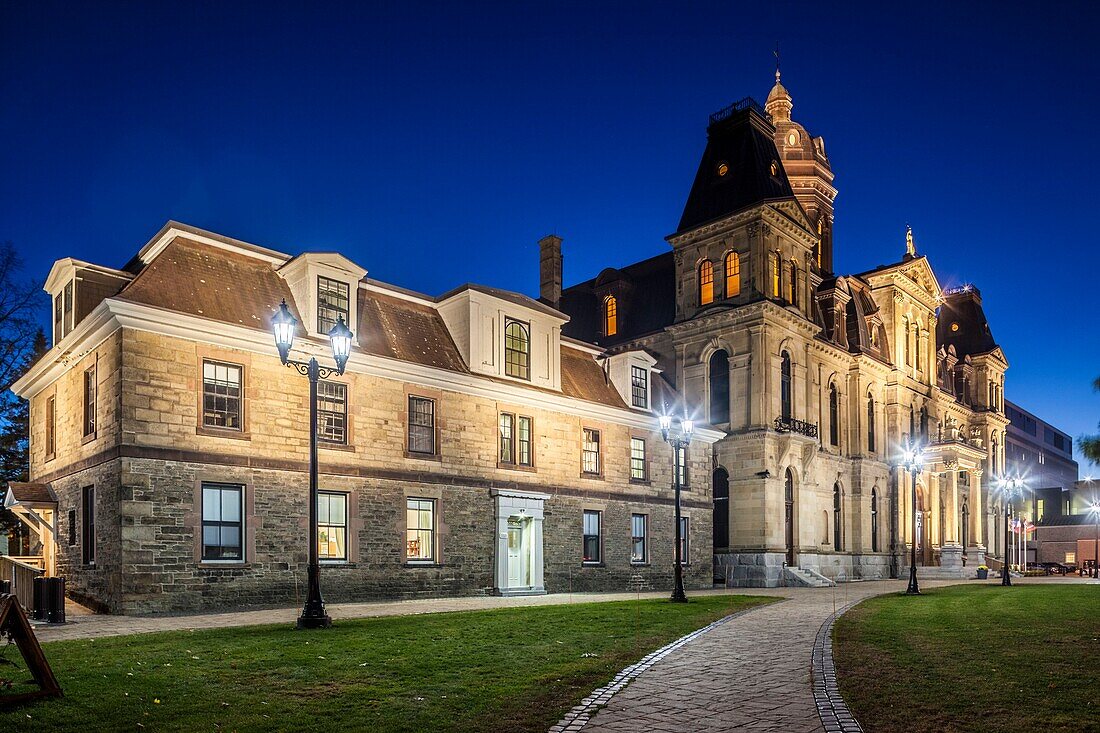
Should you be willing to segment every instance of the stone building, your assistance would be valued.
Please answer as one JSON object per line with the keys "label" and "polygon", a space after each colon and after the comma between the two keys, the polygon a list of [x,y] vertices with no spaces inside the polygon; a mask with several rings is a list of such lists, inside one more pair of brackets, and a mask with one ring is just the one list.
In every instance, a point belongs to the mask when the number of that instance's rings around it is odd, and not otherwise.
{"label": "stone building", "polygon": [[[995,500],[982,478],[1000,474],[1005,462],[1004,374],[1008,364],[985,319],[979,291],[969,286],[944,291],[908,232],[901,260],[850,276],[833,272],[835,184],[825,143],[792,118],[793,101],[778,74],[764,107],[747,98],[710,116],[706,144],[676,232],[667,238],[672,251],[624,267],[604,269],[596,278],[565,288],[559,305],[547,291],[542,296],[570,316],[562,333],[601,346],[611,355],[647,354],[683,393],[696,418],[726,433],[713,449],[715,579],[730,585],[771,586],[788,582],[819,584],[833,578],[880,578],[907,572],[911,543],[916,542],[921,574],[962,574],[964,564],[982,564],[999,523]],[[915,483],[895,465],[908,440],[923,445],[926,462]]]}
{"label": "stone building", "polygon": [[[309,392],[307,380],[280,364],[269,319],[284,298],[299,322],[298,356],[332,359],[324,335],[339,318],[354,326],[356,341],[345,374],[319,384],[317,425],[320,460],[319,534],[323,589],[329,601],[423,595],[495,593],[506,594],[671,587],[674,533],[671,449],[661,440],[654,408],[679,400],[650,357],[642,353],[614,353],[562,334],[566,314],[521,294],[468,284],[435,298],[369,279],[364,268],[338,253],[285,254],[170,221],[120,270],[65,258],[56,262],[45,285],[53,304],[53,347],[13,388],[30,402],[30,484],[15,486],[7,494],[47,524],[54,544],[42,552],[50,571],[65,576],[73,596],[114,612],[153,613],[292,602],[304,594],[307,545]],[[687,587],[711,585],[711,446],[722,434],[701,425],[682,465]]]}

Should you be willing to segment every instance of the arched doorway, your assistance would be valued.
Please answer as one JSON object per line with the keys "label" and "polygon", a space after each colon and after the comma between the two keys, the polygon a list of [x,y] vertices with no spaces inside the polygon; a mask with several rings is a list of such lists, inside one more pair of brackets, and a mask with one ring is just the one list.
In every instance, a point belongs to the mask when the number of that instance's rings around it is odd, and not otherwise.
{"label": "arched doorway", "polygon": [[712,523],[713,547],[715,551],[729,547],[729,478],[727,470],[719,466],[713,473],[713,519]]}
{"label": "arched doorway", "polygon": [[961,513],[961,523],[959,535],[961,539],[961,543],[964,548],[968,547],[970,542],[969,532],[970,516],[969,508],[967,499],[964,497],[962,502]]}
{"label": "arched doorway", "polygon": [[785,503],[785,536],[786,558],[787,565],[792,567],[795,566],[794,528],[793,516],[794,506],[794,480],[792,471],[789,467],[785,473],[784,493]]}

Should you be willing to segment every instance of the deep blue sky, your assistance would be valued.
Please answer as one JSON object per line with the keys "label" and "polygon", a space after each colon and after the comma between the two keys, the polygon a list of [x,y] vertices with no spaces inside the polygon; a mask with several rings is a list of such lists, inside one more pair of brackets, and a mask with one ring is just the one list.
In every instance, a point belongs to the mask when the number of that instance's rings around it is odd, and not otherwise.
{"label": "deep blue sky", "polygon": [[338,248],[383,280],[436,295],[466,280],[537,293],[537,238],[551,231],[564,236],[566,284],[666,250],[704,145],[707,114],[746,95],[765,99],[774,72],[772,48],[780,40],[785,83],[795,99],[794,117],[825,140],[836,175],[836,267],[854,273],[901,257],[907,221],[944,286],[971,281],[980,287],[993,328],[1010,361],[1007,396],[1074,435],[1096,430],[1100,404],[1089,383],[1100,373],[1095,178],[1099,167],[1100,55],[1093,50],[1098,13],[1090,3],[1008,6],[1004,3],[909,4],[904,15],[881,3],[720,3],[683,7],[642,3],[326,3],[24,3],[0,4],[0,236],[17,244],[33,277],[43,280],[53,259],[70,256],[119,267],[169,218],[287,251]]}

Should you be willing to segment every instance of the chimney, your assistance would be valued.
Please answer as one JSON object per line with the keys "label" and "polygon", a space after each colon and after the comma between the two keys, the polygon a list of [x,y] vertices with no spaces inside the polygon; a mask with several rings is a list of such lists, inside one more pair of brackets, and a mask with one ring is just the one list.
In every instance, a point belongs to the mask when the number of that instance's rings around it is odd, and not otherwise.
{"label": "chimney", "polygon": [[540,254],[540,300],[554,308],[559,308],[560,304],[562,288],[562,256],[561,247],[562,239],[556,235],[550,234],[539,240]]}

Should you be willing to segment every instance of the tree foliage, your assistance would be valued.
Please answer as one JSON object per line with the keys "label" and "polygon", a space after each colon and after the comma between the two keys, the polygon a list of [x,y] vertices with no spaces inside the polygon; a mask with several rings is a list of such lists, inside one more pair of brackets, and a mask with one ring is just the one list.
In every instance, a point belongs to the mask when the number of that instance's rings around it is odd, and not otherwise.
{"label": "tree foliage", "polygon": [[[1078,437],[1078,448],[1089,461],[1094,464],[1100,464],[1100,434]],[[1093,383],[1093,389],[1100,392],[1100,376]]]}

